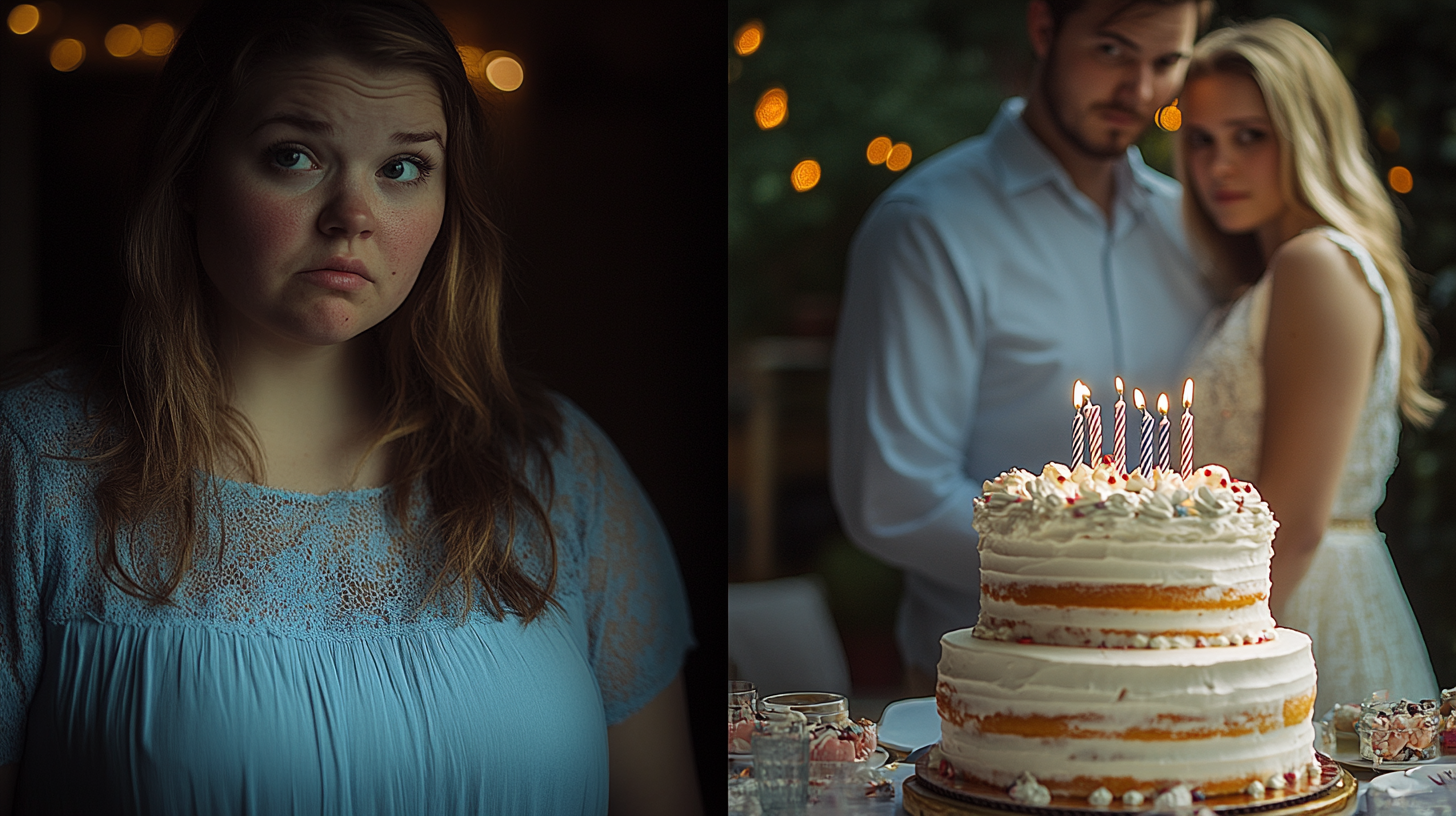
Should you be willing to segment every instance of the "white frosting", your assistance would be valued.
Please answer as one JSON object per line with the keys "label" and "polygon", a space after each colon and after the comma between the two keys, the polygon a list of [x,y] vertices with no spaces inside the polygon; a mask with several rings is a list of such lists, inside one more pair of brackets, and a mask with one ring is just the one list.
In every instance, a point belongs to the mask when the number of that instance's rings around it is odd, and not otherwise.
{"label": "white frosting", "polygon": [[[952,764],[992,784],[1006,786],[1028,770],[1052,790],[1078,777],[1133,778],[1152,788],[1199,780],[1260,779],[1305,767],[1310,762],[1313,731],[1307,711],[1296,724],[1286,724],[1286,703],[1307,706],[1313,699],[1315,675],[1309,637],[1291,630],[1280,630],[1276,639],[1260,644],[1224,649],[1089,649],[989,641],[974,637],[970,630],[959,630],[943,636],[937,698],[942,717],[941,751]],[[981,728],[999,717],[1061,722],[1061,731],[1033,738]],[[1129,730],[1165,736],[1157,739],[1127,739]]]}
{"label": "white frosting", "polygon": [[[983,484],[983,496],[975,500],[974,525],[980,536],[982,637],[1079,646],[1174,648],[1235,645],[1252,641],[1275,626],[1267,605],[1271,543],[1277,523],[1253,485],[1232,479],[1220,465],[1200,467],[1185,483],[1177,473],[1120,476],[1109,466],[1067,468],[1052,462],[1038,475],[1015,469]],[[1133,591],[1137,599],[1116,598],[1118,589]],[[1145,592],[1150,586],[1172,591]],[[1037,602],[1050,595],[1055,602]]]}
{"label": "white frosting", "polygon": [[1264,796],[1265,792],[1265,787],[1260,781],[1256,780],[1250,782],[1245,791],[1250,797],[1260,798]]}
{"label": "white frosting", "polygon": [[1096,807],[1103,807],[1111,804],[1113,798],[1110,790],[1105,787],[1099,787],[1089,795],[1088,800],[1090,804]]}
{"label": "white frosting", "polygon": [[1125,805],[1135,807],[1142,805],[1145,799],[1142,793],[1135,789],[1131,789],[1124,793],[1122,800]]}
{"label": "white frosting", "polygon": [[1183,785],[1178,785],[1158,795],[1154,803],[1154,807],[1160,809],[1169,809],[1179,807],[1188,807],[1192,805],[1192,794],[1191,789]]}

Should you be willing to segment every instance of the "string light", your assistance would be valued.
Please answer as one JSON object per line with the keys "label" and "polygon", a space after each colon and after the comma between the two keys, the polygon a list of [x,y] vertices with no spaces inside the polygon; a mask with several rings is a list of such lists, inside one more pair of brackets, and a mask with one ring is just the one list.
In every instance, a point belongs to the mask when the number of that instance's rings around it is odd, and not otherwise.
{"label": "string light", "polygon": [[68,38],[60,40],[53,44],[49,56],[52,67],[61,72],[70,72],[76,70],[85,60],[85,47],[79,40]]}
{"label": "string light", "polygon": [[755,119],[760,129],[767,130],[777,127],[785,122],[788,112],[787,93],[781,88],[775,87],[765,91],[758,101],[755,108]]}
{"label": "string light", "polygon": [[159,57],[169,54],[172,49],[175,39],[175,29],[169,24],[165,22],[154,22],[144,27],[141,31],[142,40],[141,49],[143,53],[149,56]]}
{"label": "string light", "polygon": [[893,145],[886,159],[885,164],[888,169],[895,172],[898,172],[906,168],[911,163],[912,155],[912,149],[908,144],[901,142]]}
{"label": "string light", "polygon": [[1162,129],[1170,132],[1177,131],[1181,126],[1181,110],[1177,107],[1178,99],[1175,98],[1172,103],[1159,109],[1155,116],[1155,122]]}
{"label": "string light", "polygon": [[734,47],[737,54],[741,56],[749,56],[756,52],[762,44],[764,31],[762,23],[756,19],[749,21],[739,28],[734,37]]}
{"label": "string light", "polygon": [[485,65],[485,75],[490,84],[499,90],[508,92],[516,90],[522,85],[524,78],[523,66],[514,56],[499,51],[495,56],[487,55]]}
{"label": "string light", "polygon": [[817,161],[807,158],[796,165],[791,174],[791,183],[796,192],[804,192],[816,186],[822,175],[821,167]]}
{"label": "string light", "polygon": [[1388,182],[1391,188],[1396,192],[1400,194],[1405,194],[1410,192],[1413,187],[1413,177],[1410,171],[1406,167],[1400,166],[1393,166],[1388,173]]}
{"label": "string light", "polygon": [[132,56],[142,49],[143,39],[141,31],[135,26],[127,24],[120,24],[110,28],[105,37],[104,44],[108,52],[114,57],[123,58]]}
{"label": "string light", "polygon": [[893,146],[892,141],[886,136],[880,136],[871,140],[866,151],[866,157],[868,162],[872,165],[877,165],[885,163],[890,153]]}
{"label": "string light", "polygon": [[41,17],[39,8],[30,4],[22,4],[14,7],[10,12],[7,19],[8,26],[13,33],[23,35],[34,31],[39,24]]}

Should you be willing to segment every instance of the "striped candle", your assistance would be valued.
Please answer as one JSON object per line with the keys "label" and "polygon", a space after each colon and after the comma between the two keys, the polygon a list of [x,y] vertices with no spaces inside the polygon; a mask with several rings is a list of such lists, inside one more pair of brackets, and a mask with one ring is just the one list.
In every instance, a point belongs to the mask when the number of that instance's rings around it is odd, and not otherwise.
{"label": "striped candle", "polygon": [[1193,379],[1185,380],[1183,399],[1183,412],[1180,423],[1180,447],[1181,451],[1180,466],[1180,472],[1183,478],[1187,479],[1193,472],[1194,419],[1191,410],[1193,395]]}
{"label": "striped candle", "polygon": [[1167,414],[1169,405],[1167,395],[1164,393],[1159,396],[1157,407],[1162,416],[1159,426],[1159,468],[1166,472],[1169,467],[1169,434],[1170,426]]}
{"label": "striped candle", "polygon": [[1115,388],[1118,394],[1118,399],[1114,406],[1114,451],[1113,455],[1116,472],[1120,475],[1126,473],[1126,408],[1123,396],[1124,386],[1122,378],[1115,376]]}
{"label": "striped candle", "polygon": [[1091,402],[1090,398],[1083,410],[1087,417],[1088,455],[1088,465],[1094,468],[1100,464],[1103,453],[1102,422],[1100,406]]}
{"label": "striped candle", "polygon": [[1146,410],[1146,404],[1144,396],[1140,389],[1134,389],[1134,400],[1135,406],[1141,413],[1140,452],[1139,462],[1142,473],[1146,476],[1151,474],[1154,467],[1153,456],[1154,434],[1154,419]]}
{"label": "striped candle", "polygon": [[1084,392],[1088,388],[1079,380],[1074,383],[1073,401],[1074,407],[1074,417],[1072,425],[1072,456],[1068,466],[1073,468],[1082,461],[1085,437],[1085,420],[1082,408],[1085,397]]}

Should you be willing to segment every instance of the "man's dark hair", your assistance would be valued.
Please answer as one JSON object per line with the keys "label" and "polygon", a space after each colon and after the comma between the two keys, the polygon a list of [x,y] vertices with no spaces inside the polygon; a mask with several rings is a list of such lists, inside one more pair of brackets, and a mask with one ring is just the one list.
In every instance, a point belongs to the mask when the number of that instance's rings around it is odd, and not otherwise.
{"label": "man's dark hair", "polygon": [[[1208,29],[1214,9],[1214,0],[1126,0],[1114,7],[1104,20],[1099,21],[1099,25],[1104,25],[1120,17],[1133,7],[1147,5],[1173,6],[1191,2],[1195,4],[1197,11],[1197,36],[1202,36]],[[1053,20],[1053,36],[1060,34],[1064,22],[1071,15],[1081,10],[1086,4],[1087,0],[1045,0]]]}

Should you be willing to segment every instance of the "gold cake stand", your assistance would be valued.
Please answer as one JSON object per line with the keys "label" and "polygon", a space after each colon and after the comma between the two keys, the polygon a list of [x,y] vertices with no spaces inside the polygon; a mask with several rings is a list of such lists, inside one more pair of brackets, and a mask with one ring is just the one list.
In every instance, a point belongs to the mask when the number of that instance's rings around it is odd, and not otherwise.
{"label": "gold cake stand", "polygon": [[[1091,806],[1085,800],[1054,796],[1050,805],[1038,807],[1016,802],[1002,789],[960,779],[948,779],[930,767],[928,757],[923,757],[916,763],[916,773],[903,782],[902,798],[904,808],[910,816],[1002,816],[1010,812],[1034,816],[1090,816],[1094,814],[1131,813],[1152,811],[1152,801],[1135,808],[1123,806],[1119,800],[1106,807]],[[1351,774],[1327,756],[1316,753],[1323,772],[1320,782],[1311,788],[1286,794],[1275,794],[1258,799],[1245,795],[1214,797],[1193,804],[1195,809],[1209,808],[1218,816],[1253,814],[1260,816],[1347,816],[1355,811],[1358,784]]]}

